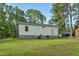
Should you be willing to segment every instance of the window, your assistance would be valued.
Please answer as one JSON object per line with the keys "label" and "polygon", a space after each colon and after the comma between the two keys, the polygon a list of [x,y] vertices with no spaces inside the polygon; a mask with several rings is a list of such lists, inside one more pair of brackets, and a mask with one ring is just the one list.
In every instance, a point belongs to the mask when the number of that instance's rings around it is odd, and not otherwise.
{"label": "window", "polygon": [[25,26],[25,31],[28,31],[28,26]]}

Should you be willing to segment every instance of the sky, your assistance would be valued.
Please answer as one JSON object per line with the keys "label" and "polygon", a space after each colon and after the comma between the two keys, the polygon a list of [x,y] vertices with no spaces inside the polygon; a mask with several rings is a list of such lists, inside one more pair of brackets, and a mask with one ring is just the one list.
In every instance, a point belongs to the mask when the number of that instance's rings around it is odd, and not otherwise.
{"label": "sky", "polygon": [[51,3],[9,3],[9,5],[12,5],[14,7],[18,6],[19,8],[25,11],[28,9],[36,9],[41,11],[44,16],[46,16],[47,20],[46,18],[46,24],[51,17],[51,13],[50,12],[52,5]]}

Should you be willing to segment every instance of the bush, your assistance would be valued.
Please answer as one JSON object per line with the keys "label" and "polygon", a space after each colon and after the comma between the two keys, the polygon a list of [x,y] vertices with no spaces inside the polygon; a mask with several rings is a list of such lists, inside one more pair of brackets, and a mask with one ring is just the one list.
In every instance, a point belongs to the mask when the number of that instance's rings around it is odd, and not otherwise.
{"label": "bush", "polygon": [[49,35],[47,35],[46,38],[49,38]]}
{"label": "bush", "polygon": [[41,39],[41,36],[38,36],[38,39]]}

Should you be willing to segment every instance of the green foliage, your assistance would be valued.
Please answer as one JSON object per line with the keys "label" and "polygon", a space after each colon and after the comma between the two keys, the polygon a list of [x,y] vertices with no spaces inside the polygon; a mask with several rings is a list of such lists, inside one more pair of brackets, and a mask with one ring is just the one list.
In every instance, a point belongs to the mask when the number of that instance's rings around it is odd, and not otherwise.
{"label": "green foliage", "polygon": [[[18,31],[17,24],[16,26],[17,22],[35,23],[44,24],[46,22],[46,18],[39,10],[35,9],[29,9],[25,11],[22,10],[16,6],[17,7],[14,7],[10,5],[8,5],[4,3],[0,3],[0,38],[11,37],[16,37]],[[54,24],[58,26],[59,28],[59,34],[61,34],[67,32],[72,34],[75,30],[77,27],[78,29],[79,23],[79,4],[78,3],[74,4],[76,3],[71,4],[67,3],[56,3],[52,4],[52,6],[51,11],[50,11],[52,15],[50,20],[49,21],[50,24]],[[76,22],[76,23],[74,26],[72,23],[74,19]]]}
{"label": "green foliage", "polygon": [[44,24],[44,23],[46,20],[46,18],[39,10],[35,9],[28,9],[26,12],[26,16],[27,22],[32,23],[39,23]]}
{"label": "green foliage", "polygon": [[77,27],[79,24],[79,4],[77,3],[69,4],[71,3],[54,3],[56,4],[52,4],[52,7],[50,13],[51,11],[52,16],[50,20],[49,21],[49,25],[50,23],[54,24],[55,23],[59,28],[59,34],[65,33],[67,33],[65,32],[70,33],[70,34],[72,38],[72,35],[75,30],[74,27],[76,26],[73,24],[75,19],[76,21],[77,26],[76,24]]}
{"label": "green foliage", "polygon": [[75,12],[74,16],[74,20],[76,20],[75,28],[76,30],[79,26],[79,3],[75,3],[73,4],[74,6],[73,7]]}
{"label": "green foliage", "polygon": [[65,20],[67,17],[67,7],[68,9],[67,4],[61,3],[56,3],[51,5],[53,6],[52,7],[50,13],[51,11],[52,16],[50,20],[49,21],[50,25],[52,22],[52,24],[56,24],[59,28],[59,34],[61,34],[65,32],[65,28],[66,24],[65,26],[66,21]]}
{"label": "green foliage", "polygon": [[[27,22],[30,22],[30,23],[44,23],[46,19],[45,16],[39,11],[35,9],[35,10],[34,9],[30,9],[26,11],[26,13],[24,11],[19,8],[17,6],[16,7],[14,7],[10,5],[4,4],[4,3],[0,3],[0,38],[6,38],[6,37],[17,37],[18,33],[17,32],[18,32],[18,28],[17,28],[17,22],[26,22],[27,23]],[[29,19],[26,20],[26,18],[28,18],[29,17]],[[32,14],[30,15],[30,14]],[[31,18],[32,17],[32,18]],[[29,20],[30,19],[30,20]]]}
{"label": "green foliage", "polygon": [[14,9],[15,14],[14,12],[16,22],[27,22],[25,18],[25,14],[24,11],[23,11],[16,6]]}
{"label": "green foliage", "polygon": [[16,26],[17,21],[18,22],[22,22],[26,21],[25,16],[25,15],[24,11],[23,11],[17,7],[13,8],[13,6],[1,3],[0,4],[0,38],[12,37],[16,37],[16,31],[17,33]]}

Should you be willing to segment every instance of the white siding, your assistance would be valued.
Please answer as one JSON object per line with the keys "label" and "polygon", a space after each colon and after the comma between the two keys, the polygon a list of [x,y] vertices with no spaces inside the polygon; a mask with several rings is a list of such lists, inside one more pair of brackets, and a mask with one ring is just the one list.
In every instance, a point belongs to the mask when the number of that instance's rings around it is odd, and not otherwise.
{"label": "white siding", "polygon": [[[39,34],[44,35],[52,35],[50,36],[54,35],[58,35],[58,31],[57,27],[47,27],[46,25],[44,29],[42,26],[38,26],[26,25],[19,25],[19,35],[41,35]],[[25,31],[25,26],[28,26],[28,31]]]}

